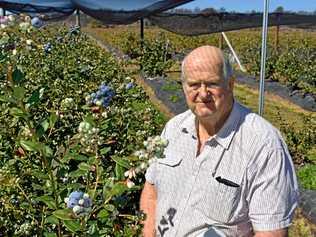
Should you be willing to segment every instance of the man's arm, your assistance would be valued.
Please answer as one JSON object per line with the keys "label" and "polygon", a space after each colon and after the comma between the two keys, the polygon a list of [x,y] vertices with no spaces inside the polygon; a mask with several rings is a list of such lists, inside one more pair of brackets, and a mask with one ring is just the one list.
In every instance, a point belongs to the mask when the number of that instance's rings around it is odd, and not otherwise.
{"label": "man's arm", "polygon": [[146,214],[146,218],[144,222],[143,221],[144,226],[143,231],[143,236],[146,237],[154,237],[155,235],[155,222],[156,206],[157,196],[155,186],[151,184],[148,182],[146,182],[143,189],[141,196],[140,203],[140,209]]}
{"label": "man's arm", "polygon": [[254,237],[287,237],[288,235],[288,230],[286,227],[285,229],[281,229],[272,231],[259,231],[255,232],[255,233]]}

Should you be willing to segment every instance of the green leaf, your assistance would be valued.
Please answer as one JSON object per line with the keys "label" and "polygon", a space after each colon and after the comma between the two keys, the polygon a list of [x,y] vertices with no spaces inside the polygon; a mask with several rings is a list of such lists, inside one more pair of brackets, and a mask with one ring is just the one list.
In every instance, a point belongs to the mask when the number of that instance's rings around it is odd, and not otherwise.
{"label": "green leaf", "polygon": [[49,127],[49,123],[47,119],[41,122],[41,126],[42,126],[45,132],[46,132]]}
{"label": "green leaf", "polygon": [[65,157],[66,160],[70,160],[72,159],[78,161],[87,161],[88,159],[86,156],[78,154],[79,153],[67,153],[67,155]]}
{"label": "green leaf", "polygon": [[72,209],[60,209],[55,211],[54,210],[53,215],[59,219],[64,220],[73,220],[74,218],[73,219],[73,214]]}
{"label": "green leaf", "polygon": [[52,233],[44,232],[44,237],[57,237],[57,234],[56,233]]}
{"label": "green leaf", "polygon": [[31,105],[31,106],[34,105],[38,104],[40,100],[40,89],[36,89],[38,90],[35,90],[29,98],[27,102],[27,103]]}
{"label": "green leaf", "polygon": [[122,167],[127,168],[125,169],[130,169],[131,166],[130,165],[128,161],[121,158],[112,156],[111,158],[118,164]]}
{"label": "green leaf", "polygon": [[80,230],[81,226],[79,221],[77,220],[64,220],[63,222],[67,229],[71,231],[72,232],[76,232]]}
{"label": "green leaf", "polygon": [[86,171],[90,171],[91,166],[88,164],[83,162],[79,164],[78,167],[80,170]]}
{"label": "green leaf", "polygon": [[15,69],[13,72],[12,77],[13,75],[13,80],[15,83],[19,83],[23,81],[24,80],[24,76],[22,72],[18,69]]}
{"label": "green leaf", "polygon": [[109,216],[109,212],[107,210],[103,209],[98,213],[97,217],[103,219],[107,218]]}
{"label": "green leaf", "polygon": [[39,152],[41,148],[41,144],[35,142],[23,140],[21,140],[20,143],[23,148],[28,151],[34,151]]}
{"label": "green leaf", "polygon": [[111,147],[104,147],[106,148],[102,148],[100,151],[101,155],[104,155],[108,153],[111,149]]}
{"label": "green leaf", "polygon": [[27,117],[27,114],[22,111],[21,109],[15,107],[10,109],[10,114],[17,117],[25,117],[23,118]]}
{"label": "green leaf", "polygon": [[58,117],[55,113],[51,113],[49,119],[49,128],[53,128],[58,118]]}
{"label": "green leaf", "polygon": [[47,146],[44,146],[43,152],[44,156],[48,157],[52,157],[53,156],[53,152],[51,148],[50,147],[46,145]]}
{"label": "green leaf", "polygon": [[54,198],[50,196],[46,195],[36,198],[37,201],[40,201],[45,203],[48,207],[48,208],[52,209],[56,209],[56,206]]}
{"label": "green leaf", "polygon": [[123,194],[127,189],[128,191],[128,187],[125,184],[121,183],[115,183],[117,184],[113,185],[112,190],[111,188],[110,193],[112,196],[119,195]]}
{"label": "green leaf", "polygon": [[70,177],[74,178],[83,176],[87,174],[87,171],[78,169],[79,170],[74,171],[69,173],[69,177]]}
{"label": "green leaf", "polygon": [[117,163],[116,162],[115,168],[115,172],[116,178],[120,180],[124,179],[124,170],[122,166],[121,166]]}
{"label": "green leaf", "polygon": [[31,171],[31,175],[36,177],[38,179],[43,180],[47,180],[49,179],[49,175],[48,177],[47,173],[42,172],[39,170],[32,169]]}
{"label": "green leaf", "polygon": [[13,90],[13,94],[14,98],[18,100],[22,100],[24,97],[25,93],[25,89],[21,87],[15,87]]}
{"label": "green leaf", "polygon": [[45,133],[45,131],[41,124],[38,124],[36,127],[36,134],[39,138],[43,136]]}

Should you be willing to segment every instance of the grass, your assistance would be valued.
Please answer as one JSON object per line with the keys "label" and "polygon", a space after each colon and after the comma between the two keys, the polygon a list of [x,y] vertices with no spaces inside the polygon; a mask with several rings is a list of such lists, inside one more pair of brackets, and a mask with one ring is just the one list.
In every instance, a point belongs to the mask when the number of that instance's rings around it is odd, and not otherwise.
{"label": "grass", "polygon": [[316,235],[316,225],[312,223],[303,216],[301,210],[299,209],[297,209],[292,224],[289,229],[289,237],[315,237]]}
{"label": "grass", "polygon": [[[268,120],[275,126],[279,128],[281,125],[282,121],[280,121],[280,117],[289,124],[294,126],[298,129],[302,129],[309,124],[304,124],[304,117],[308,117],[312,118],[316,121],[316,114],[302,109],[298,106],[291,103],[277,96],[265,92],[264,116]],[[235,96],[241,103],[245,105],[249,108],[256,112],[258,111],[258,91],[252,89],[244,85],[235,84]]]}

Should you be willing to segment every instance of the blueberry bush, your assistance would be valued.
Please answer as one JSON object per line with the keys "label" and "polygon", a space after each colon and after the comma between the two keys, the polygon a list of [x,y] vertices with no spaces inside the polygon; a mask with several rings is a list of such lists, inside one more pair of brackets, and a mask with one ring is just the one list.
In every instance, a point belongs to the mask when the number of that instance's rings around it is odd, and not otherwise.
{"label": "blueberry bush", "polygon": [[75,27],[68,29],[59,25],[45,27],[36,20],[23,16],[18,19],[11,18],[1,25],[0,38],[0,158],[0,233],[9,236],[139,236],[141,229],[141,220],[145,217],[138,210],[139,193],[143,183],[145,169],[152,160],[160,158],[166,142],[156,136],[161,130],[165,119],[152,105],[140,87],[136,85],[134,80],[112,56],[98,47]]}

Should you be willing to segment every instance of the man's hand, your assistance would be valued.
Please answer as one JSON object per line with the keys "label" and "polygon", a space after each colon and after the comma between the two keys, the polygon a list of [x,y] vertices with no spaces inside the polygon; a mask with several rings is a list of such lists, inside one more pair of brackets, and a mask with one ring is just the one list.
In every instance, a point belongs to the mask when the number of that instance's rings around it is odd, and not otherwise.
{"label": "man's hand", "polygon": [[143,221],[144,226],[143,231],[143,236],[146,237],[154,237],[155,235],[155,220],[156,206],[157,196],[155,186],[147,182],[146,182],[143,189],[141,196],[140,205],[140,209],[146,214],[146,218],[144,222]]}
{"label": "man's hand", "polygon": [[288,236],[288,232],[287,228],[285,229],[283,229],[271,231],[261,231],[255,232],[255,233],[254,237],[286,237]]}

